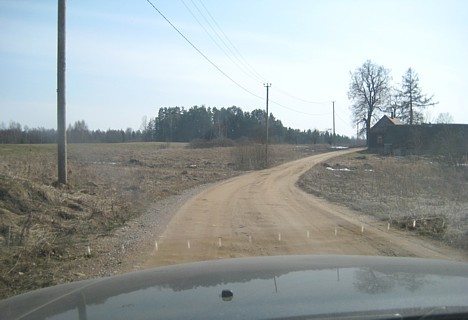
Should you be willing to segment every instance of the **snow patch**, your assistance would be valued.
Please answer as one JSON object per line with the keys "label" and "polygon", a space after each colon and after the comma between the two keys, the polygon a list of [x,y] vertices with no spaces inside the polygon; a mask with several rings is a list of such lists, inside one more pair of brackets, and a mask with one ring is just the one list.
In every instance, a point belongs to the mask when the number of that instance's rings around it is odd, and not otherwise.
{"label": "snow patch", "polygon": [[327,170],[334,171],[342,171],[349,172],[352,171],[348,168],[339,168],[335,169],[331,167],[326,167]]}

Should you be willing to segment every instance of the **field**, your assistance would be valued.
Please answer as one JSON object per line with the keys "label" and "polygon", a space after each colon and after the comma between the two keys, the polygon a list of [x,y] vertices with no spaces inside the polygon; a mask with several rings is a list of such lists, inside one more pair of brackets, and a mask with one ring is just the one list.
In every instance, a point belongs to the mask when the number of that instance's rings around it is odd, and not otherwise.
{"label": "field", "polygon": [[[115,265],[120,263],[113,255],[114,251],[125,252],[123,243],[117,249],[115,242],[108,239],[133,236],[125,234],[125,225],[149,210],[157,212],[158,226],[162,228],[169,218],[167,211],[160,209],[170,202],[184,201],[182,195],[194,188],[235,176],[259,166],[259,158],[263,153],[263,147],[254,145],[223,148],[191,149],[185,144],[151,143],[134,143],[130,144],[69,144],[68,186],[56,186],[56,145],[0,145],[0,298],[38,288],[81,279],[106,275],[115,271]],[[270,160],[271,166],[327,150],[326,146],[309,147],[283,146],[271,146]],[[141,236],[136,231],[134,237]]]}
{"label": "field", "polygon": [[[262,167],[263,146],[249,145],[219,148],[191,149],[185,144],[151,143],[131,143],[127,144],[69,144],[69,185],[56,186],[56,145],[0,145],[0,299],[30,290],[66,282],[109,275],[136,269],[131,265],[125,265],[124,256],[129,256],[133,247],[141,244],[140,238],[144,238],[149,232],[153,238],[162,232],[177,207],[207,185]],[[365,152],[350,154],[316,166],[303,175],[298,183],[301,188],[313,194],[344,205],[368,215],[390,222],[400,229],[442,241],[456,247],[467,249],[468,237],[468,168],[464,166],[448,166],[431,159],[419,157],[382,157]],[[303,146],[273,145],[270,149],[271,166],[330,150],[326,146]]]}
{"label": "field", "polygon": [[348,155],[327,163],[314,167],[301,177],[298,185],[307,192],[354,209],[358,212],[384,220],[399,228],[435,239],[441,240],[454,247],[468,249],[468,167],[448,165],[431,158],[419,157],[383,157],[366,152],[361,152]]}

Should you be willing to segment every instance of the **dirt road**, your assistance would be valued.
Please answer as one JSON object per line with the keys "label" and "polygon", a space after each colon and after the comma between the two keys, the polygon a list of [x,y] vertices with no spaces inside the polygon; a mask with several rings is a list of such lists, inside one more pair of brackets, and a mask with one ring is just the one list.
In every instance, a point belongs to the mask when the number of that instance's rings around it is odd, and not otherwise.
{"label": "dirt road", "polygon": [[266,170],[253,172],[219,183],[194,197],[184,204],[171,220],[161,237],[155,240],[154,249],[145,265],[146,268],[170,264],[233,257],[293,254],[338,254],[363,255],[407,256],[462,260],[467,260],[466,254],[430,241],[421,239],[404,232],[392,229],[387,230],[387,223],[362,216],[344,207],[335,205],[306,193],[295,186],[299,176],[315,164],[352,151],[339,151],[305,158]]}

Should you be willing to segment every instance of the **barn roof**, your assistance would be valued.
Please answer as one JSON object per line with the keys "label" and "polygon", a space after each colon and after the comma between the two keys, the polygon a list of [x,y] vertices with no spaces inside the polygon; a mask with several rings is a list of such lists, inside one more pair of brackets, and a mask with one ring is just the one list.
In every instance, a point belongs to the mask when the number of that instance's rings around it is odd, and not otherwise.
{"label": "barn roof", "polygon": [[402,125],[402,123],[399,119],[395,118],[392,118],[386,115],[384,115],[372,128],[371,130],[375,130],[375,129],[379,130],[379,129],[381,130],[390,125]]}
{"label": "barn roof", "polygon": [[402,123],[399,119],[395,118],[388,117],[387,115],[383,116],[386,118],[395,125],[401,125]]}

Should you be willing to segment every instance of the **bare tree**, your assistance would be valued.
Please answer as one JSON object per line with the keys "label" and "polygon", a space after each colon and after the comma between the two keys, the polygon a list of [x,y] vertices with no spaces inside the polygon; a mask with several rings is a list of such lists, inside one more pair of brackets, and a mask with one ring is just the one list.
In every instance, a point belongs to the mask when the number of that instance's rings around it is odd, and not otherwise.
{"label": "bare tree", "polygon": [[70,123],[67,130],[68,141],[71,143],[88,143],[90,139],[91,134],[89,129],[88,126],[84,120],[80,120],[82,121],[76,121],[73,126]]}
{"label": "bare tree", "polygon": [[438,103],[433,101],[433,96],[428,97],[422,93],[419,84],[419,78],[417,73],[410,67],[403,76],[402,83],[402,87],[399,91],[399,104],[398,108],[400,112],[400,117],[403,122],[411,125],[415,123],[422,123],[424,118],[423,115],[422,110],[428,106],[434,105]]}
{"label": "bare tree", "polygon": [[392,86],[390,90],[388,105],[386,109],[385,108],[385,112],[390,113],[394,117],[400,119],[403,117],[402,112],[401,105],[403,104],[399,89],[393,86]]}
{"label": "bare tree", "polygon": [[366,140],[369,144],[369,134],[373,118],[381,111],[383,111],[387,103],[390,92],[390,71],[382,66],[374,64],[368,59],[361,67],[357,68],[354,72],[350,72],[351,76],[350,86],[348,93],[348,98],[353,102],[351,107],[353,114],[354,122],[365,122]]}
{"label": "bare tree", "polygon": [[451,114],[447,112],[443,112],[445,113],[440,113],[436,119],[435,120],[436,123],[441,124],[447,124],[452,123],[454,122],[453,118]]}

